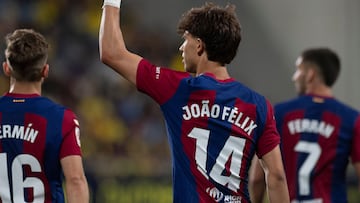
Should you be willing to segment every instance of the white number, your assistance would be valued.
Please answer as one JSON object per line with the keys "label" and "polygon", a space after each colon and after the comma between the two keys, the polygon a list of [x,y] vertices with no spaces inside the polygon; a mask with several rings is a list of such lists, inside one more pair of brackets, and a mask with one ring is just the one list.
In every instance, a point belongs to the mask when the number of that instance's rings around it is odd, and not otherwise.
{"label": "white number", "polygon": [[206,167],[207,154],[207,150],[208,142],[210,131],[208,130],[198,128],[194,128],[188,135],[189,137],[197,139],[196,140],[196,145],[195,158],[198,170],[208,179]]}
{"label": "white number", "polygon": [[[15,202],[26,202],[24,191],[25,188],[32,188],[33,194],[34,200],[33,198],[33,203],[44,203],[44,185],[40,179],[35,177],[24,177],[23,170],[23,166],[25,165],[29,166],[32,172],[41,172],[41,167],[39,163],[36,158],[30,155],[24,154],[16,156],[13,162],[11,167],[13,200]],[[8,177],[8,172],[7,163],[7,157],[6,153],[0,153],[0,163],[4,163],[0,165],[0,200],[2,200],[2,203],[12,203],[10,189],[10,185]]]}
{"label": "white number", "polygon": [[310,193],[310,175],[316,165],[321,153],[321,149],[319,145],[317,143],[313,143],[304,141],[300,141],[294,148],[296,152],[300,152],[307,153],[309,154],[304,162],[300,168],[298,173],[299,191],[300,195],[309,195]]}
{"label": "white number", "polygon": [[11,199],[9,183],[8,176],[7,162],[7,158],[6,153],[0,153],[0,181],[0,201],[1,199],[3,203],[10,203],[12,202]]}
{"label": "white number", "polygon": [[[220,184],[226,186],[230,189],[236,192],[240,186],[240,179],[239,175],[241,166],[241,159],[243,155],[243,151],[245,144],[245,139],[237,137],[230,136],[223,147],[218,156],[215,164],[212,168],[209,174],[211,178]],[[188,136],[196,139],[196,145],[195,158],[198,170],[207,178],[208,178],[206,167],[207,157],[207,150],[210,131],[205,129],[195,128],[189,133]],[[229,160],[231,158],[230,170],[231,174],[227,176],[222,175],[222,173],[225,169],[225,165]]]}

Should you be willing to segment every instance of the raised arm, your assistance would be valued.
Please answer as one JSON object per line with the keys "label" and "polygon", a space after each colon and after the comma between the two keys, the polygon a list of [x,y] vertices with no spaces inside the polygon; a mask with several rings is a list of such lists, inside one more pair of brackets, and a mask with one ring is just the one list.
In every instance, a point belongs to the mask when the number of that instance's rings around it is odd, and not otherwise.
{"label": "raised arm", "polygon": [[136,85],[136,77],[138,64],[142,58],[139,56],[128,51],[125,44],[119,22],[120,16],[120,6],[121,0],[104,0],[104,3],[99,32],[99,46],[100,58],[102,62],[114,70],[121,75],[126,79],[132,83]]}

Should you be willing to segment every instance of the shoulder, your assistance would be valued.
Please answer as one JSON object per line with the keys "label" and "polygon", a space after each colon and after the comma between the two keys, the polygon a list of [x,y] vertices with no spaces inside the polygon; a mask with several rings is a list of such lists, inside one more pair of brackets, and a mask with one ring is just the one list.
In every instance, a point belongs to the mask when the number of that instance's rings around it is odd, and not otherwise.
{"label": "shoulder", "polygon": [[161,104],[168,100],[177,90],[180,85],[181,81],[192,76],[186,72],[176,71],[169,68],[157,66],[144,59],[142,59],[139,64],[136,82],[136,85],[138,90],[147,94]]}
{"label": "shoulder", "polygon": [[233,90],[236,91],[236,94],[240,94],[243,99],[244,97],[244,101],[254,102],[256,104],[265,104],[270,101],[262,94],[254,89],[253,89],[242,83],[238,81],[234,81],[234,84],[238,87]]}
{"label": "shoulder", "polygon": [[[138,68],[138,76],[140,73],[140,77],[142,76],[141,74],[150,74],[150,78],[151,77],[155,79],[159,79],[162,75],[163,74],[168,74],[177,75],[181,77],[187,77],[191,75],[188,73],[187,72],[174,70],[168,67],[160,66],[158,66],[143,58],[139,63]],[[149,75],[146,76],[149,77]]]}
{"label": "shoulder", "polygon": [[61,104],[58,102],[48,97],[44,96],[40,97],[39,98],[39,104],[43,106],[42,107],[46,110],[47,108],[47,110],[51,109],[56,111],[63,111],[67,108],[62,104]]}
{"label": "shoulder", "polygon": [[299,106],[299,104],[303,104],[307,102],[307,97],[306,97],[301,96],[292,98],[282,101],[278,102],[275,104],[274,105],[274,109],[277,111],[284,109],[286,109],[292,106]]}
{"label": "shoulder", "polygon": [[338,106],[338,108],[341,108],[347,111],[348,111],[358,114],[360,113],[359,110],[356,109],[348,104],[344,102],[339,100],[340,99],[333,98],[333,99],[329,101],[331,101],[335,104],[334,105]]}
{"label": "shoulder", "polygon": [[50,113],[54,116],[56,115],[56,114],[65,118],[65,119],[72,118],[70,119],[76,118],[76,115],[73,110],[66,106],[62,104],[47,97],[40,97],[41,101],[41,104],[44,110]]}
{"label": "shoulder", "polygon": [[352,120],[359,122],[360,118],[360,113],[358,110],[351,106],[343,102],[336,99],[333,99],[331,104],[328,105],[332,107],[330,108],[339,115],[341,115],[343,119],[345,119],[349,121]]}

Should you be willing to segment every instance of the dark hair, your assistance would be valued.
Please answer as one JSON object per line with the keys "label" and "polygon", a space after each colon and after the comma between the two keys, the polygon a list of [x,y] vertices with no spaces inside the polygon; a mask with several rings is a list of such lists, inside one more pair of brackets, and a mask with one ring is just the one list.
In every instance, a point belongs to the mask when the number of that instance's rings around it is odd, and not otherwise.
{"label": "dark hair", "polygon": [[43,68],[46,63],[48,55],[48,48],[49,46],[43,35],[31,29],[18,29],[13,32],[8,34],[7,34],[5,38],[7,47],[5,51],[5,55],[6,59],[9,64],[12,71],[12,77],[20,81],[29,81],[27,82],[39,81],[42,77],[41,72]]}
{"label": "dark hair", "polygon": [[241,40],[241,27],[235,12],[235,6],[229,4],[223,8],[220,7],[212,3],[207,3],[201,7],[191,9],[182,15],[178,25],[178,33],[182,35],[186,30],[192,35],[199,38],[204,42],[207,55],[209,60],[218,62],[223,65],[228,64],[232,61],[236,54]]}
{"label": "dark hair", "polygon": [[304,62],[307,62],[315,64],[319,69],[320,73],[322,76],[325,84],[330,87],[335,83],[337,79],[340,72],[340,66],[341,66],[339,57],[336,53],[328,48],[312,48],[314,49],[309,49],[304,51],[301,56]]}

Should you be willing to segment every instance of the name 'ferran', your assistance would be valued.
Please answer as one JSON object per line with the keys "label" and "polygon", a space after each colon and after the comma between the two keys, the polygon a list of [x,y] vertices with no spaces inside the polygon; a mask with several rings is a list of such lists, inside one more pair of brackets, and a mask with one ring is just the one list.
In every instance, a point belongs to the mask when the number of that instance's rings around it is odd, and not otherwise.
{"label": "name 'ferran'", "polygon": [[323,121],[319,121],[315,119],[309,119],[303,118],[305,119],[295,119],[288,122],[287,124],[290,134],[303,133],[303,132],[308,133],[313,133],[318,134],[326,138],[330,137],[334,131],[335,127],[332,125]]}

